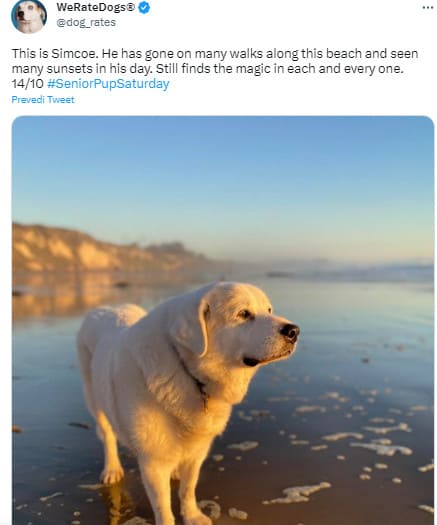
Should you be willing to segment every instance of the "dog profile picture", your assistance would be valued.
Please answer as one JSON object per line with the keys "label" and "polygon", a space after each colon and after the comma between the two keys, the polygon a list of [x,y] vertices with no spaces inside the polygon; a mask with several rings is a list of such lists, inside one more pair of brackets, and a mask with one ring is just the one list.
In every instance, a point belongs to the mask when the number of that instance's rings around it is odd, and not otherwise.
{"label": "dog profile picture", "polygon": [[21,33],[35,33],[42,29],[45,24],[47,16],[46,10],[43,4],[37,0],[25,0],[17,3],[13,8],[12,17],[14,25]]}

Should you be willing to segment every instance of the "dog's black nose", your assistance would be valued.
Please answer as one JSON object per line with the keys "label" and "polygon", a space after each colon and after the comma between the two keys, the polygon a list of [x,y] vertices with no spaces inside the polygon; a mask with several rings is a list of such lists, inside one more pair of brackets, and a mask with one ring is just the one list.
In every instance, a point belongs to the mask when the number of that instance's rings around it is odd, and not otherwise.
{"label": "dog's black nose", "polygon": [[298,336],[300,331],[298,326],[296,325],[290,324],[286,324],[280,329],[279,333],[285,337],[293,343],[296,342]]}
{"label": "dog's black nose", "polygon": [[18,17],[20,17],[20,18],[24,16],[24,11],[18,11]]}

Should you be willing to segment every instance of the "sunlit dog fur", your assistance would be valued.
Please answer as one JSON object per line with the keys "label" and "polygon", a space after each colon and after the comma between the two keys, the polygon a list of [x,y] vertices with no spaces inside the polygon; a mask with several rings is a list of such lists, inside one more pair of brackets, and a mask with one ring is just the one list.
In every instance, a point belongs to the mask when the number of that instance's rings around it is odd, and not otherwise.
{"label": "sunlit dog fur", "polygon": [[43,27],[46,16],[46,13],[43,7],[34,1],[24,1],[19,3],[15,10],[15,18],[18,24],[19,31],[26,33],[34,33],[38,31]]}
{"label": "sunlit dog fur", "polygon": [[200,511],[196,503],[195,490],[201,466],[215,437],[224,431],[234,404],[241,402],[256,371],[262,365],[288,357],[296,348],[299,328],[284,318],[273,315],[270,301],[260,289],[249,284],[219,283],[167,300],[149,313],[134,305],[125,305],[118,308],[99,308],[88,313],[78,333],[78,352],[86,402],[97,423],[97,432],[103,442],[105,462],[101,478],[107,485],[122,479],[123,471],[117,452],[117,439],[132,450],[137,458],[143,482],[155,515],[156,525],[171,525],[175,523],[171,508],[170,477],[180,479],[179,494],[184,525],[211,525],[211,520]]}

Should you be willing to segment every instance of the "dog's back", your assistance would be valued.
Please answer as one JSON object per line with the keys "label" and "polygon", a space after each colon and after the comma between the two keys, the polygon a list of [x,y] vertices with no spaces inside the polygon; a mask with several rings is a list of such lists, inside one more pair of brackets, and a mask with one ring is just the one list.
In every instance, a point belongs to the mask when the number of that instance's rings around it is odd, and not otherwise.
{"label": "dog's back", "polygon": [[79,350],[85,346],[92,355],[97,344],[102,336],[106,336],[110,333],[131,325],[141,318],[146,315],[146,311],[138,306],[130,304],[126,304],[118,307],[103,307],[92,310],[88,312],[78,332],[77,341]]}

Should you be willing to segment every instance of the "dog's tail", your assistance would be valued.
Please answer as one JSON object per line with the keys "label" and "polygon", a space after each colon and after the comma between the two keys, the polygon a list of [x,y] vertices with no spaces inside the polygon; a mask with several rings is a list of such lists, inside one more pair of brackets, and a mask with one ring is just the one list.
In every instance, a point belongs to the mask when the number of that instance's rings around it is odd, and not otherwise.
{"label": "dog's tail", "polygon": [[105,307],[92,310],[88,312],[80,328],[76,338],[79,365],[83,380],[84,395],[87,406],[91,413],[95,416],[96,410],[92,388],[92,378],[91,367],[94,350],[103,336],[107,336],[113,331],[131,325],[141,318],[146,315],[146,311],[135,305],[127,304],[116,308]]}
{"label": "dog's tail", "polygon": [[96,318],[97,310],[93,310],[88,313],[81,325],[76,340],[78,361],[83,381],[83,389],[85,401],[88,409],[94,417],[97,411],[96,410],[92,388],[91,364],[94,351],[98,340],[94,328]]}

